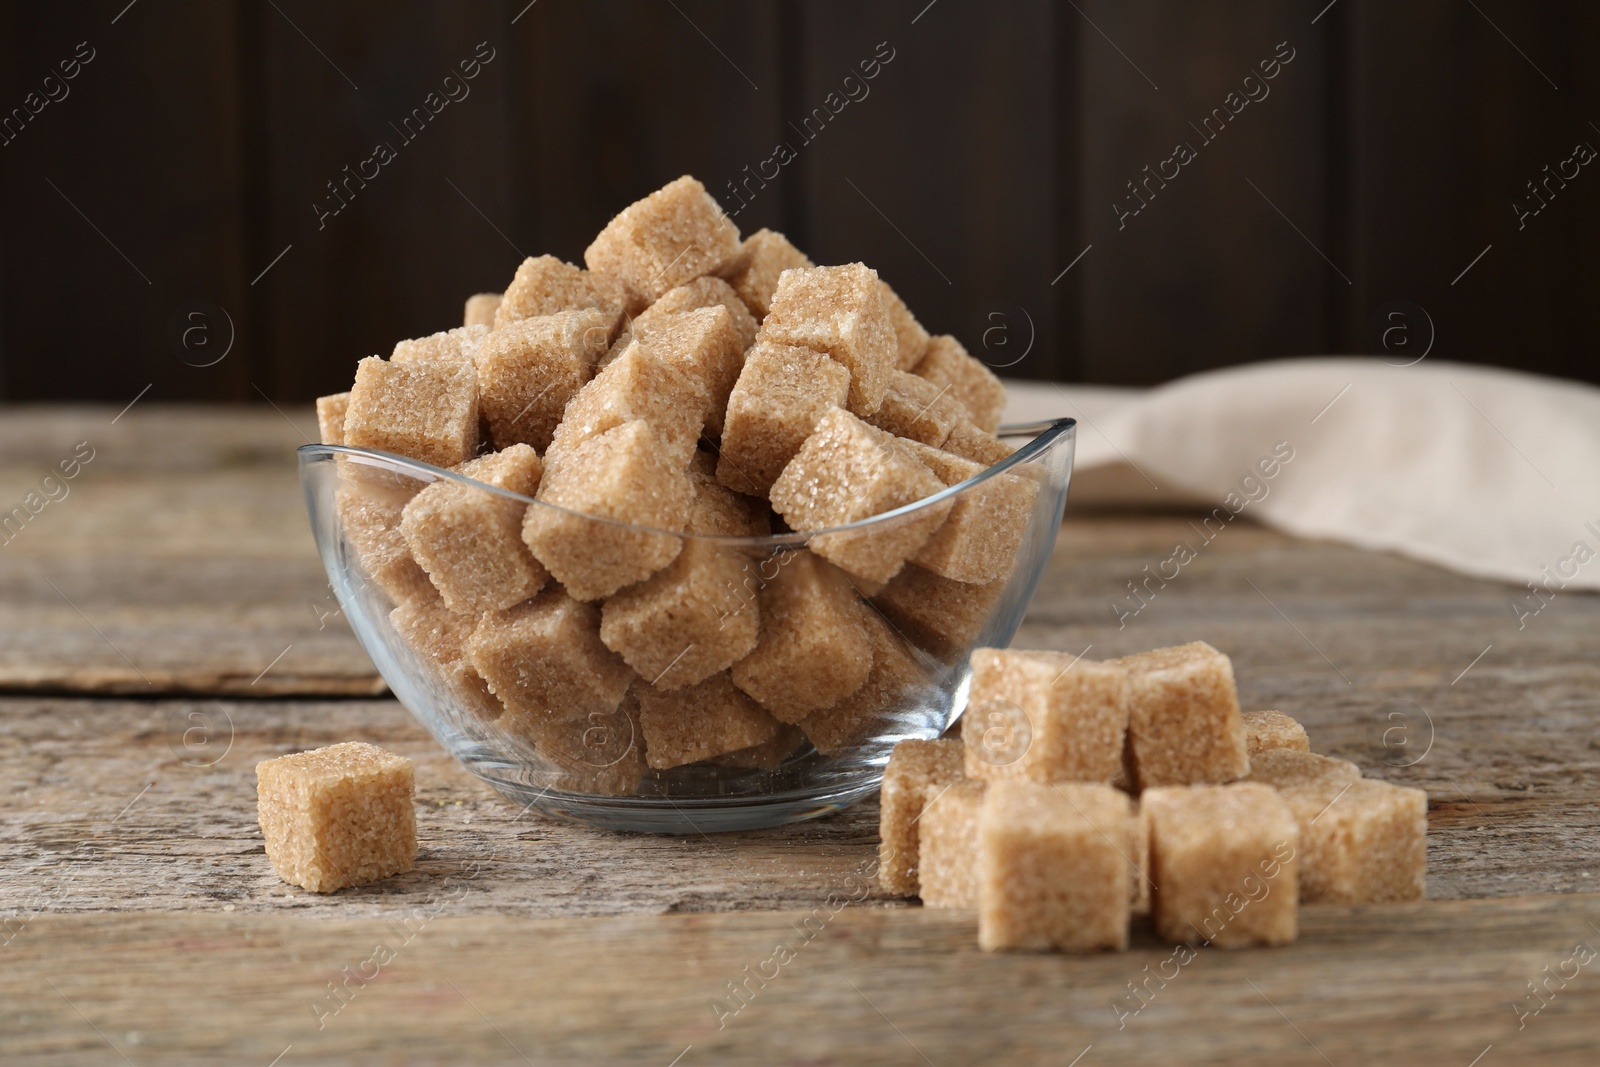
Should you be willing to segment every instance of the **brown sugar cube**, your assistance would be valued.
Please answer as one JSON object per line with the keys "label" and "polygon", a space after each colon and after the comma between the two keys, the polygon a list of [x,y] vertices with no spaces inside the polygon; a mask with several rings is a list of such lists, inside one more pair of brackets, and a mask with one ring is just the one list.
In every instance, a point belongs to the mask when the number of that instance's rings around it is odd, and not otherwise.
{"label": "brown sugar cube", "polygon": [[648,685],[636,687],[649,766],[663,770],[743,750],[772,741],[781,724],[729,681],[725,672],[713,675],[689,687],[666,693]]}
{"label": "brown sugar cube", "polygon": [[547,450],[568,403],[590,379],[596,358],[606,350],[607,338],[616,318],[612,313],[594,309],[581,309],[516,320],[489,334],[477,350],[475,364],[478,375],[481,407],[496,447],[503,448],[521,442],[541,451]]}
{"label": "brown sugar cube", "polygon": [[1128,739],[1139,790],[1154,786],[1229,782],[1244,777],[1251,769],[1230,658],[1202,641],[1160,649],[1109,661],[1130,671],[1132,683]]}
{"label": "brown sugar cube", "polygon": [[393,600],[399,602],[419,596],[430,600],[438,595],[426,574],[413,558],[400,528],[407,497],[400,492],[375,485],[358,483],[342,485],[336,490],[336,513],[343,536],[353,549],[361,570]]}
{"label": "brown sugar cube", "polygon": [[909,371],[919,363],[924,355],[931,338],[903,301],[887,283],[880,280],[880,293],[897,338],[897,351],[895,366],[901,371]]}
{"label": "brown sugar cube", "polygon": [[984,783],[961,778],[930,797],[920,821],[918,852],[919,894],[924,906],[932,908],[976,908],[979,904],[980,837],[979,824],[985,793]]}
{"label": "brown sugar cube", "polygon": [[505,709],[489,690],[487,683],[472,665],[466,654],[466,642],[473,632],[477,621],[475,617],[459,615],[446,609],[440,600],[418,597],[406,601],[390,613],[390,623],[410,651],[434,670],[452,697],[480,719],[491,721],[500,717]]}
{"label": "brown sugar cube", "polygon": [[579,309],[598,309],[609,316],[615,326],[629,307],[625,287],[617,279],[582,269],[549,255],[526,259],[520,264],[495,313],[494,327],[498,330],[515,321]]}
{"label": "brown sugar cube", "polygon": [[872,600],[909,638],[937,657],[958,654],[978,639],[1005,587],[1005,580],[979,585],[952,581],[912,563],[901,570]]}
{"label": "brown sugar cube", "polygon": [[454,466],[472,457],[476,450],[479,417],[476,374],[470,362],[397,364],[374,357],[361,359],[350,395],[344,429],[345,443],[349,446],[390,452],[442,467]]}
{"label": "brown sugar cube", "polygon": [[590,714],[608,715],[617,708],[634,677],[633,672],[600,641],[598,609],[592,605],[574,600],[557,587],[508,610],[484,613],[466,644],[466,656],[513,718],[536,724],[543,720],[580,721]]}
{"label": "brown sugar cube", "polygon": [[742,370],[745,350],[729,310],[720,304],[671,314],[651,315],[657,305],[633,324],[633,341],[648,354],[685,372],[704,386],[710,400],[704,427],[713,440],[721,434],[728,398]]}
{"label": "brown sugar cube", "polygon": [[741,250],[738,230],[698,180],[684,175],[624,209],[608,223],[586,250],[583,257],[590,270],[612,275],[652,302],[670,290],[708,274],[720,274],[736,262]]}
{"label": "brown sugar cube", "polygon": [[845,404],[851,377],[847,369],[823,355],[805,349],[759,341],[747,355],[728,401],[720,442],[716,476],[720,483],[738,492],[766,496],[777,478],[814,430],[819,419],[830,409]]}
{"label": "brown sugar cube", "polygon": [[1067,654],[983,648],[972,652],[970,694],[966,713],[972,727],[963,731],[966,748],[965,771],[969,777],[989,780],[1022,779],[1038,782],[1113,782],[1122,765],[1130,692],[1129,674],[1120,667]]}
{"label": "brown sugar cube", "polygon": [[756,318],[765,318],[770,308],[771,300],[783,271],[793,268],[808,268],[815,265],[781,233],[761,228],[744,240],[737,266],[729,275],[730,284]]}
{"label": "brown sugar cube", "polygon": [[986,792],[979,814],[978,845],[974,859],[978,877],[979,945],[985,951],[1051,949],[1077,953],[1127,949],[1131,907],[1127,873],[1137,849],[1138,822],[1131,799],[1109,785],[1085,783],[1042,784],[1018,781],[993,783]]}
{"label": "brown sugar cube", "polygon": [[1140,802],[1150,827],[1150,876],[1154,885],[1152,912],[1157,933],[1165,940],[1230,948],[1291,943],[1297,934],[1299,833],[1293,813],[1274,789],[1253,782],[1221,786],[1174,786],[1146,789]]}
{"label": "brown sugar cube", "polygon": [[693,505],[693,485],[686,474],[661,445],[661,440],[646,423],[634,420],[579,443],[559,465],[547,467],[537,499],[548,506],[529,505],[524,519],[523,538],[537,560],[578,600],[596,600],[650,576],[672,562],[680,550],[683,539],[665,531],[684,531]]}
{"label": "brown sugar cube", "polygon": [[658,317],[721,306],[727,309],[741,352],[750,347],[754,342],[759,324],[741,298],[727,282],[715,276],[705,276],[668,291],[633,320],[632,328],[635,333],[644,325]]}
{"label": "brown sugar cube", "polygon": [[480,293],[469,297],[465,302],[463,322],[464,326],[483,326],[493,330],[495,323],[495,316],[503,298],[502,293]]}
{"label": "brown sugar cube", "polygon": [[957,423],[941,446],[946,451],[986,467],[995,465],[1010,456],[1015,450],[997,437],[965,420]]}
{"label": "brown sugar cube", "polygon": [[326,396],[320,397],[316,400],[316,411],[321,443],[335,445],[344,444],[343,427],[350,396],[349,392]]}
{"label": "brown sugar cube", "polygon": [[761,571],[765,582],[759,593],[760,637],[756,649],[733,666],[731,676],[735,684],[783,722],[798,723],[812,712],[835,704],[862,687],[871,669],[871,643],[865,612],[869,610],[856,597],[841,571],[804,549],[771,560],[773,572]]}
{"label": "brown sugar cube", "polygon": [[[507,608],[538,593],[550,574],[529,552],[520,535],[526,503],[443,477],[420,491],[405,507],[400,529],[414,558],[428,575],[449,610],[467,615]],[[461,464],[456,472],[476,481],[528,497],[535,494],[543,467],[533,447],[520,444]]]}
{"label": "brown sugar cube", "polygon": [[[869,425],[843,409],[834,407],[821,417],[813,433],[775,481],[769,496],[774,508],[796,532],[846,525],[918,501],[943,489],[944,485],[890,434]],[[810,543],[811,550],[867,581],[883,582],[892,578],[944,520],[953,504],[945,501],[868,528],[817,535]]]}
{"label": "brown sugar cube", "polygon": [[888,386],[881,405],[867,421],[885,431],[936,448],[943,444],[956,425],[967,417],[965,409],[949,395],[949,387],[936,385],[919,376],[894,369],[889,375]]}
{"label": "brown sugar cube", "polygon": [[1251,755],[1250,772],[1246,779],[1281,789],[1300,786],[1331,786],[1336,789],[1362,777],[1360,768],[1353,762],[1290,749],[1267,749]]}
{"label": "brown sugar cube", "polygon": [[1275,710],[1242,712],[1242,719],[1245,727],[1247,752],[1252,757],[1265,750],[1282,749],[1309,752],[1309,739],[1303,726],[1291,717]]}
{"label": "brown sugar cube", "polygon": [[635,680],[612,711],[591,710],[575,718],[533,718],[508,716],[503,721],[511,736],[533,746],[534,752],[546,765],[536,779],[539,786],[548,790],[600,796],[626,796],[636,792],[647,769],[645,740],[640,720],[640,708],[634,689],[640,684]]}
{"label": "brown sugar cube", "polygon": [[[746,586],[754,581],[749,558],[733,549],[693,537],[684,539],[678,557],[656,574],[609,597],[602,608],[601,639],[657,690],[668,691],[696,684],[727,669],[756,647],[759,630],[758,606],[745,599]],[[758,743],[752,740],[736,748]]]}
{"label": "brown sugar cube", "polygon": [[464,361],[471,362],[489,332],[489,328],[481,324],[454,328],[420,338],[402,340],[396,343],[390,357],[390,362],[398,364],[433,363],[459,364]]}
{"label": "brown sugar cube", "polygon": [[348,742],[262,761],[257,764],[258,813],[268,859],[282,880],[314,892],[329,893],[345,887],[368,884],[413,868],[417,849],[412,761],[363,742]]}
{"label": "brown sugar cube", "polygon": [[770,771],[776,769],[805,743],[805,735],[797,725],[777,723],[776,731],[770,741],[716,757],[713,762],[726,767],[757,771]]}
{"label": "brown sugar cube", "polygon": [[879,883],[886,892],[900,896],[918,895],[919,826],[925,807],[947,786],[962,779],[962,752],[959,739],[928,740],[910,739],[895,744],[885,770],[880,790]]}
{"label": "brown sugar cube", "polygon": [[931,338],[919,363],[915,365],[913,372],[939,386],[949,386],[955,399],[965,407],[972,423],[982,430],[992,433],[999,427],[1006,400],[1005,387],[988,367],[968,353],[958,340],[948,334]]}
{"label": "brown sugar cube", "polygon": [[1299,824],[1299,894],[1301,902],[1352,905],[1420,900],[1425,897],[1427,798],[1423,791],[1367,779],[1355,779],[1340,785],[1327,781],[1281,787],[1280,793]]}
{"label": "brown sugar cube", "polygon": [[851,378],[847,402],[850,411],[867,416],[878,410],[888,385],[888,373],[895,368],[898,341],[880,293],[876,272],[860,263],[841,266],[801,268],[783,272],[758,336],[774,343],[808,348],[825,354],[850,370]]}
{"label": "brown sugar cube", "polygon": [[544,459],[551,468],[560,466],[567,454],[587,440],[633,420],[642,420],[655,432],[659,447],[674,468],[685,469],[695,450],[711,406],[711,398],[704,382],[677,366],[656,358],[635,340],[622,355],[599,372],[568,404]]}
{"label": "brown sugar cube", "polygon": [[765,537],[771,534],[770,510],[765,501],[735,492],[706,477],[696,476],[691,466],[691,478],[695,485],[696,495],[688,526],[688,533],[726,537]]}
{"label": "brown sugar cube", "polygon": [[[984,584],[1008,577],[1014,568],[1038,495],[1040,483],[1008,473],[994,475],[956,495],[946,521],[934,532],[912,558],[914,562],[944,577],[975,584]],[[980,475],[984,467],[958,456],[909,441],[905,445],[948,487]]]}
{"label": "brown sugar cube", "polygon": [[909,708],[919,708],[930,695],[928,674],[904,642],[876,611],[867,611],[866,616],[872,651],[872,666],[866,680],[858,690],[832,706],[813,712],[800,722],[800,726],[816,749],[825,756],[844,756],[871,734],[891,731],[898,716],[902,722]]}

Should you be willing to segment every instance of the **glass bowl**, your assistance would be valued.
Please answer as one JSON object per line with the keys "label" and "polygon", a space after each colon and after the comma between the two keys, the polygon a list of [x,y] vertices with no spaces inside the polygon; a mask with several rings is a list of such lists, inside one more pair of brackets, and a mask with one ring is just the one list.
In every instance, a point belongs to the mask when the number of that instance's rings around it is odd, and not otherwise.
{"label": "glass bowl", "polygon": [[[1021,446],[1003,461],[926,498],[844,527],[758,537],[724,537],[667,532],[584,515],[396,454],[321,444],[298,448],[301,479],[316,544],[344,616],[397,698],[462,765],[505,796],[548,815],[629,832],[695,833],[774,826],[833,813],[875,790],[897,741],[938,738],[966,708],[971,649],[1006,646],[1019,625],[1052,551],[1069,487],[1075,435],[1074,419],[1003,427],[998,434]],[[552,536],[579,552],[563,565],[593,565],[640,580],[600,599],[577,601],[537,561]],[[886,583],[866,578],[916,548],[914,557]],[[518,535],[524,527],[541,531],[535,554]]]}

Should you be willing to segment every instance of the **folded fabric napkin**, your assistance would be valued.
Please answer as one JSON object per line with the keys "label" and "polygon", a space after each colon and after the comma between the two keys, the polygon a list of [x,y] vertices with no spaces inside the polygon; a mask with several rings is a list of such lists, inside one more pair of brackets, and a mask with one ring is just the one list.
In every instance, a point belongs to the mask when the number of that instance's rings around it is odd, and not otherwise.
{"label": "folded fabric napkin", "polygon": [[1008,423],[1071,415],[1080,422],[1070,505],[1194,505],[1218,506],[1302,537],[1324,538],[1399,553],[1469,574],[1547,588],[1600,590],[1600,389],[1578,382],[1432,360],[1402,369],[1372,358],[1317,358],[1272,361],[1194,375],[1148,390],[1009,381]]}

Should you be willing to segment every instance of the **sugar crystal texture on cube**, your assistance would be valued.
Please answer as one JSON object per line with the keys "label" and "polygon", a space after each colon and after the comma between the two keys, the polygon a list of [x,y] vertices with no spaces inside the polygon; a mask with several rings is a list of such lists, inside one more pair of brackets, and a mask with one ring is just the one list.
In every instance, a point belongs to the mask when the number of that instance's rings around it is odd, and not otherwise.
{"label": "sugar crystal texture on cube", "polygon": [[548,588],[536,598],[506,610],[482,614],[465,647],[470,662],[505,708],[512,725],[538,726],[553,721],[581,723],[590,714],[608,715],[617,708],[635,675],[624,662],[605,646],[599,637],[599,610],[593,605],[575,600],[558,588]]}
{"label": "sugar crystal texture on cube", "polygon": [[1427,798],[1423,791],[1368,779],[1355,779],[1342,784],[1326,781],[1280,786],[1279,791],[1298,822],[1300,835],[1299,872],[1301,902],[1350,905],[1414,901],[1425,897]]}
{"label": "sugar crystal texture on cube", "polygon": [[606,351],[607,338],[615,319],[611,313],[594,309],[582,309],[520,319],[491,332],[475,354],[481,407],[495,445],[500,448],[519,443],[529,444],[542,452],[548,448],[568,403],[590,379],[596,359]]}
{"label": "sugar crystal texture on cube", "polygon": [[623,354],[603,368],[569,401],[544,459],[552,468],[560,466],[567,454],[587,440],[636,419],[648,424],[657,439],[657,444],[675,468],[685,469],[694,453],[711,408],[711,398],[705,382],[692,373],[654,355],[635,340]]}
{"label": "sugar crystal texture on cube", "polygon": [[887,389],[879,409],[866,420],[871,424],[900,437],[935,447],[941,446],[957,424],[966,418],[965,409],[949,395],[948,387],[942,387],[916,375],[898,370],[890,371]]}
{"label": "sugar crystal texture on cube", "polygon": [[946,787],[962,779],[962,748],[959,739],[922,740],[910,739],[895,744],[885,770],[880,789],[879,883],[886,892],[901,896],[916,896],[919,891],[919,838],[922,816],[929,803]]}
{"label": "sugar crystal texture on cube", "polygon": [[1290,716],[1275,710],[1242,712],[1242,719],[1245,727],[1247,750],[1252,759],[1259,753],[1271,749],[1282,749],[1309,752],[1309,740],[1304,727]]}
{"label": "sugar crystal texture on cube", "polygon": [[416,596],[397,606],[389,615],[390,623],[407,648],[441,681],[449,697],[465,709],[484,721],[493,721],[501,716],[505,710],[467,656],[466,644],[477,624],[477,617],[457,614],[447,609],[441,600]]}
{"label": "sugar crystal texture on cube", "polygon": [[1337,788],[1362,777],[1360,768],[1354,763],[1317,754],[1289,749],[1267,749],[1251,755],[1248,779],[1280,789],[1296,786],[1331,785]]}
{"label": "sugar crystal texture on cube", "polygon": [[982,585],[968,584],[943,577],[912,563],[904,568],[871,598],[908,637],[936,656],[948,656],[960,653],[979,637],[1004,591],[1006,580],[1000,580]]}
{"label": "sugar crystal texture on cube", "polygon": [[476,373],[470,361],[458,363],[428,363],[396,364],[371,356],[360,361],[350,395],[344,429],[345,444],[353,447],[391,452],[442,467],[454,466],[472,457],[476,450],[479,416]]}
{"label": "sugar crystal texture on cube", "polygon": [[778,344],[805,347],[826,354],[852,373],[846,406],[857,415],[871,415],[881,404],[897,354],[897,339],[879,290],[876,272],[860,263],[837,266],[793,269],[783,272],[758,336]]}
{"label": "sugar crystal texture on cube", "polygon": [[880,280],[880,293],[897,338],[897,344],[895,365],[900,371],[909,371],[921,361],[931,340],[930,336],[904,302],[888,284]]}
{"label": "sugar crystal texture on cube", "polygon": [[912,719],[922,719],[935,703],[928,673],[889,623],[875,610],[864,614],[871,643],[872,666],[865,682],[853,693],[837,703],[809,714],[799,725],[817,750],[827,756],[843,756],[872,736],[889,734]]}
{"label": "sugar crystal texture on cube", "polygon": [[964,420],[957,423],[941,446],[943,450],[986,467],[992,466],[1008,458],[1015,450],[995,435],[976,426],[970,422]]}
{"label": "sugar crystal texture on cube", "polygon": [[762,228],[744,239],[736,267],[729,274],[730,284],[756,318],[765,318],[781,274],[790,268],[808,268],[815,265],[781,233]]}
{"label": "sugar crystal texture on cube", "polygon": [[1023,781],[992,782],[980,808],[975,864],[978,876],[979,944],[983,950],[1058,950],[1077,953],[1127,949],[1130,919],[1129,862],[1137,850],[1138,821],[1131,799],[1109,785],[1090,783],[1043,784]]}
{"label": "sugar crystal texture on cube", "polygon": [[589,269],[614,276],[652,302],[672,289],[708,274],[719,274],[736,263],[741,250],[738,230],[698,180],[685,175],[629,206],[611,220],[585,251],[584,259]]}
{"label": "sugar crystal texture on cube", "polygon": [[720,442],[716,477],[723,485],[742,493],[766,496],[779,475],[805,442],[826,412],[845,403],[851,378],[847,369],[825,356],[808,349],[759,341],[747,354],[737,380],[729,396]]}
{"label": "sugar crystal texture on cube", "polygon": [[266,855],[283,880],[314,892],[331,892],[350,886],[364,885],[412,869],[417,851],[412,761],[364,742],[348,742],[262,761],[256,765],[259,822],[266,842]]}
{"label": "sugar crystal texture on cube", "polygon": [[744,349],[729,310],[719,304],[676,313],[647,316],[635,321],[632,333],[634,343],[647,354],[680,370],[703,385],[709,400],[704,426],[709,437],[714,439],[720,435],[729,395],[742,372]]}
{"label": "sugar crystal texture on cube", "polygon": [[432,598],[438,595],[427,575],[413,558],[401,529],[404,507],[411,496],[398,489],[357,479],[338,487],[335,497],[336,515],[342,535],[354,551],[360,569],[396,603],[417,596]]}
{"label": "sugar crystal texture on cube", "polygon": [[519,320],[579,309],[597,309],[608,315],[614,327],[628,309],[628,297],[624,286],[619,280],[574,266],[552,256],[529,257],[520,264],[495,313],[495,329]]}
{"label": "sugar crystal texture on cube", "polygon": [[791,724],[779,723],[773,737],[764,743],[715,757],[712,762],[725,767],[753,771],[771,771],[778,768],[806,742],[805,736],[798,726]]}
{"label": "sugar crystal texture on cube", "polygon": [[[451,479],[442,478],[421,490],[405,507],[400,528],[414,558],[428,575],[449,610],[465,614],[508,608],[536,594],[550,577],[547,571],[530,553],[520,534],[526,503]],[[456,472],[469,479],[525,496],[533,496],[539,484],[543,467],[533,447],[520,444],[461,464]]]}
{"label": "sugar crystal texture on cube", "polygon": [[755,582],[750,559],[735,549],[690,536],[675,559],[652,577],[612,594],[602,606],[601,639],[656,689],[667,691],[693,685],[727,669],[757,646],[760,615],[756,601],[748,595]]}
{"label": "sugar crystal texture on cube", "polygon": [[988,367],[968,353],[956,338],[948,335],[931,337],[920,362],[912,369],[914,373],[942,387],[947,385],[954,397],[966,408],[969,418],[978,428],[992,433],[999,427],[1006,400],[1005,387]]}
{"label": "sugar crystal texture on cube", "polygon": [[693,485],[682,465],[662,445],[661,438],[643,421],[630,421],[579,443],[559,464],[547,467],[537,498],[540,503],[527,508],[522,535],[533,554],[575,598],[594,601],[648,577],[674,561],[683,541],[671,531],[685,531],[694,501]]}
{"label": "sugar crystal texture on cube", "polygon": [[641,683],[633,679],[614,708],[608,711],[592,709],[574,718],[539,718],[507,716],[510,737],[532,747],[541,765],[535,778],[541,788],[602,796],[626,796],[636,792],[647,769],[646,750],[639,703],[635,691]]}
{"label": "sugar crystal texture on cube", "polygon": [[321,443],[339,445],[344,444],[343,435],[344,423],[350,396],[349,391],[316,398],[316,411]]}
{"label": "sugar crystal texture on cube", "polygon": [[632,328],[636,333],[641,326],[658,317],[720,306],[727,309],[741,351],[749,348],[754,343],[759,323],[744,302],[726,280],[713,276],[705,276],[684,284],[666,292],[633,321]]}
{"label": "sugar crystal texture on cube", "polygon": [[494,329],[496,313],[503,299],[503,293],[479,293],[468,297],[464,306],[463,325],[468,326],[478,325]]}
{"label": "sugar crystal texture on cube", "polygon": [[[941,576],[974,584],[985,584],[1008,577],[1013,570],[1038,497],[1039,482],[1009,473],[996,474],[962,491],[954,498],[948,517],[912,557],[914,562]],[[905,446],[947,486],[957,485],[980,474],[985,468],[959,456],[909,441]]]}
{"label": "sugar crystal texture on cube", "polygon": [[1290,943],[1297,935],[1299,853],[1301,839],[1295,816],[1277,791],[1255,782],[1228,785],[1166,786],[1144,790],[1139,801],[1150,828],[1150,875],[1153,885],[1152,913],[1158,935],[1170,941],[1230,948]]}
{"label": "sugar crystal texture on cube", "polygon": [[783,722],[798,723],[810,713],[832,705],[858,690],[866,680],[872,664],[871,640],[865,613],[869,609],[858,600],[842,572],[806,550],[789,550],[783,555],[770,557],[758,568],[760,629],[758,647],[732,667],[732,681]]}
{"label": "sugar crystal texture on cube", "polygon": [[918,851],[919,894],[924,906],[935,908],[976,908],[979,904],[979,822],[985,794],[985,782],[960,779],[937,791],[929,800],[920,820]]}
{"label": "sugar crystal texture on cube", "polygon": [[[941,481],[892,435],[869,425],[842,408],[832,408],[819,419],[815,429],[774,483],[769,497],[775,509],[795,531],[811,531],[846,525],[916,502],[945,488]],[[809,543],[812,550],[867,581],[883,582],[892,578],[943,522],[953,503],[945,500],[861,529],[820,534]]]}
{"label": "sugar crystal texture on cube", "polygon": [[1112,783],[1121,767],[1128,720],[1130,685],[1127,671],[1112,664],[1088,660],[1066,653],[982,648],[971,655],[971,686],[963,737],[966,747],[965,770],[968,777],[992,780],[1022,779],[1045,783],[1070,781]]}
{"label": "sugar crystal texture on cube", "polygon": [[761,745],[774,739],[782,725],[746,694],[734,686],[724,671],[686,688],[665,692],[650,686],[637,686],[648,764],[655,769],[665,769],[709,759]]}
{"label": "sugar crystal texture on cube", "polygon": [[688,525],[688,532],[721,537],[765,537],[771,534],[770,510],[764,500],[736,492],[711,479],[709,475],[697,474],[692,464],[690,476],[695,488],[695,499]]}
{"label": "sugar crystal texture on cube", "polygon": [[1228,782],[1244,777],[1251,769],[1231,662],[1227,656],[1202,641],[1162,648],[1110,661],[1128,670],[1132,676],[1129,734],[1133,765],[1140,791],[1152,786]]}
{"label": "sugar crystal texture on cube", "polygon": [[391,351],[390,362],[398,364],[421,363],[444,364],[456,364],[473,361],[477,351],[490,331],[488,327],[480,324],[458,327],[419,338],[400,340]]}

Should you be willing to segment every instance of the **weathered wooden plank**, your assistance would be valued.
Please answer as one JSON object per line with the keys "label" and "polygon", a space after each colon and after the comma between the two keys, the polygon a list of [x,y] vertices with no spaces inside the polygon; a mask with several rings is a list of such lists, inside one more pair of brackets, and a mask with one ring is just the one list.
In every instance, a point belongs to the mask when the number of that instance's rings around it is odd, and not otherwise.
{"label": "weathered wooden plank", "polygon": [[[1400,1062],[1590,1064],[1596,1056],[1600,985],[1591,973],[1600,897],[1587,895],[1307,912],[1300,942],[1284,949],[1229,952],[1205,949],[1181,964],[1170,948],[1141,937],[1129,954],[989,956],[977,950],[972,913],[832,907],[762,914],[559,920],[439,916],[424,907],[403,920],[300,921],[297,917],[230,915],[37,916],[15,932],[0,958],[0,1042],[10,1058],[40,1063],[213,1061],[243,1063],[343,1061],[517,1063],[1034,1063],[1243,1064]],[[460,890],[441,881],[435,907]],[[1526,983],[1546,983],[1536,1000]]]}

